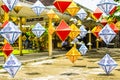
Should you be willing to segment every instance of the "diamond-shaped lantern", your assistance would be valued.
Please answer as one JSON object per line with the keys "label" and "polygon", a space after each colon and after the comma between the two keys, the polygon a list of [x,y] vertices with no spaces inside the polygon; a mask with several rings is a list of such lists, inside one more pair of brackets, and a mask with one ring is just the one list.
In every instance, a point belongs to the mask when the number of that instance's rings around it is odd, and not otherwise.
{"label": "diamond-shaped lantern", "polygon": [[62,19],[59,25],[58,25],[56,29],[56,33],[61,40],[64,41],[68,36],[71,31],[71,30],[67,23],[63,20]]}
{"label": "diamond-shaped lantern", "polygon": [[20,1],[18,0],[2,0],[6,6],[7,6],[10,11],[14,8],[14,6]]}
{"label": "diamond-shaped lantern", "polygon": [[108,24],[99,32],[99,35],[103,40],[106,44],[109,44],[113,39],[116,35],[116,33],[112,30]]}
{"label": "diamond-shaped lantern", "polygon": [[1,29],[0,34],[11,44],[13,44],[17,39],[19,37],[21,33],[20,29],[17,27],[19,26],[17,26],[13,23],[10,21],[4,26],[5,27]]}
{"label": "diamond-shaped lantern", "polygon": [[2,48],[3,53],[4,52],[7,57],[10,55],[13,50],[12,46],[8,43],[6,43]]}
{"label": "diamond-shaped lantern", "polygon": [[80,8],[77,6],[75,2],[72,2],[67,9],[67,11],[71,16],[75,16],[77,12],[78,12]]}
{"label": "diamond-shaped lantern", "polygon": [[66,54],[67,58],[73,63],[81,56],[78,50],[77,50],[75,45],[72,47],[73,48],[69,50]]}
{"label": "diamond-shaped lantern", "polygon": [[62,13],[66,12],[65,11],[71,3],[73,1],[71,0],[55,0],[53,3],[54,6]]}
{"label": "diamond-shaped lantern", "polygon": [[113,31],[117,34],[119,31],[119,30],[114,23],[111,23],[109,24]]}
{"label": "diamond-shaped lantern", "polygon": [[81,25],[80,28],[80,37],[83,38],[86,36],[87,32],[87,30],[86,30],[84,25]]}
{"label": "diamond-shaped lantern", "polygon": [[41,12],[45,9],[45,6],[38,0],[33,4],[32,9],[38,16],[39,16]]}
{"label": "diamond-shaped lantern", "polygon": [[2,9],[7,13],[9,12],[9,10],[7,6],[5,5],[1,5]]}
{"label": "diamond-shaped lantern", "polygon": [[103,29],[99,26],[95,26],[92,30],[92,32],[94,35],[94,36],[98,38],[99,36],[99,34],[98,33]]}
{"label": "diamond-shaped lantern", "polygon": [[88,50],[88,49],[83,42],[81,46],[79,49],[80,53],[83,55],[85,55]]}
{"label": "diamond-shaped lantern", "polygon": [[36,36],[37,37],[39,38],[45,31],[45,28],[43,27],[42,26],[40,23],[37,23],[33,29],[32,27],[32,31]]}
{"label": "diamond-shaped lantern", "polygon": [[117,4],[113,1],[115,0],[102,0],[98,3],[100,4],[97,4],[98,8],[99,8],[105,13],[108,15],[109,15],[109,13]]}
{"label": "diamond-shaped lantern", "polygon": [[99,62],[98,64],[99,64],[101,68],[102,66],[102,69],[107,73],[105,74],[110,74],[110,72],[117,66],[117,62],[116,64],[115,60],[112,59],[109,55],[110,54],[106,54]]}
{"label": "diamond-shaped lantern", "polygon": [[80,19],[80,20],[84,20],[87,16],[87,14],[84,9],[81,8],[78,12],[77,15]]}
{"label": "diamond-shaped lantern", "polygon": [[107,20],[106,19],[102,19],[101,22],[101,23],[104,27],[107,23]]}
{"label": "diamond-shaped lantern", "polygon": [[97,20],[98,19],[103,15],[101,14],[103,14],[101,10],[98,8],[97,8],[93,14]]}
{"label": "diamond-shaped lantern", "polygon": [[71,33],[70,31],[69,37],[73,40],[79,35],[80,31],[76,26],[77,25],[73,24],[69,27],[71,28]]}
{"label": "diamond-shaped lantern", "polygon": [[12,53],[8,58],[3,66],[3,68],[12,76],[10,77],[14,77],[19,69],[21,65],[21,63]]}

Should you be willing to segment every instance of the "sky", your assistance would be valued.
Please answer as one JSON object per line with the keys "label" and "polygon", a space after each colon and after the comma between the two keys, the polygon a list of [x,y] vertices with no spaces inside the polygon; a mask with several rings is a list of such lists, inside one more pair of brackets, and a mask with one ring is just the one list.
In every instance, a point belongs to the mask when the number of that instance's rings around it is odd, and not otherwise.
{"label": "sky", "polygon": [[96,5],[102,0],[72,0],[75,2],[93,11],[95,11],[97,7]]}

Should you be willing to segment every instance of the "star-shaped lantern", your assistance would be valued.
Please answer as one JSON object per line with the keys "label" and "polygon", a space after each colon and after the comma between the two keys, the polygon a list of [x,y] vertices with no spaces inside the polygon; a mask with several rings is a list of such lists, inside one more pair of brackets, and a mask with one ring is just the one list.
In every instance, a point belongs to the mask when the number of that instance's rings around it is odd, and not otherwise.
{"label": "star-shaped lantern", "polygon": [[39,16],[41,12],[45,9],[45,6],[38,0],[33,4],[32,9],[38,16]]}
{"label": "star-shaped lantern", "polygon": [[3,68],[12,76],[10,77],[14,77],[19,69],[21,65],[21,63],[12,53],[8,58],[3,66]]}
{"label": "star-shaped lantern", "polygon": [[10,55],[13,50],[12,46],[8,43],[6,43],[2,48],[3,53],[4,52],[7,57]]}
{"label": "star-shaped lantern", "polygon": [[61,40],[64,41],[68,36],[71,31],[71,30],[67,23],[63,20],[62,19],[59,25],[58,25],[56,29],[56,33]]}
{"label": "star-shaped lantern", "polygon": [[4,28],[1,29],[0,34],[11,44],[13,44],[21,34],[22,33],[18,27],[19,26],[17,26],[13,23],[10,21],[8,23],[7,22],[5,26],[4,24]]}
{"label": "star-shaped lantern", "polygon": [[94,36],[98,38],[99,36],[99,34],[98,33],[103,29],[99,26],[95,26],[92,30],[92,32],[94,35]]}
{"label": "star-shaped lantern", "polygon": [[71,0],[55,0],[53,3],[54,6],[62,13],[66,12],[65,11],[71,3],[73,1]]}
{"label": "star-shaped lantern", "polygon": [[101,17],[103,13],[102,12],[98,7],[93,14],[97,20]]}
{"label": "star-shaped lantern", "polygon": [[80,31],[76,26],[77,25],[73,24],[69,27],[71,28],[71,33],[70,31],[69,37],[73,40],[79,35]]}
{"label": "star-shaped lantern", "polygon": [[80,37],[83,38],[86,36],[87,32],[87,30],[86,30],[84,25],[81,25],[80,28]]}
{"label": "star-shaped lantern", "polygon": [[110,54],[106,54],[99,62],[98,64],[99,64],[102,69],[107,73],[105,74],[110,74],[110,72],[117,66],[117,62],[116,64],[115,60],[112,59],[109,55]]}
{"label": "star-shaped lantern", "polygon": [[77,12],[78,12],[80,8],[77,6],[75,2],[72,2],[67,9],[67,11],[71,16],[75,16]]}
{"label": "star-shaped lantern", "polygon": [[79,49],[80,53],[83,55],[85,55],[88,50],[88,49],[83,42],[81,46]]}
{"label": "star-shaped lantern", "polygon": [[74,45],[71,50],[68,51],[66,55],[69,60],[73,63],[81,56],[78,50],[77,50],[75,45]]}
{"label": "star-shaped lantern", "polygon": [[32,31],[36,36],[37,37],[39,38],[45,31],[45,28],[43,27],[42,26],[40,23],[37,23],[33,29],[32,27]]}
{"label": "star-shaped lantern", "polygon": [[84,20],[87,16],[87,14],[84,9],[81,8],[78,12],[77,15],[80,19],[80,20]]}
{"label": "star-shaped lantern", "polygon": [[106,44],[109,44],[113,39],[116,35],[116,34],[110,27],[108,23],[99,33],[99,35],[103,40]]}
{"label": "star-shaped lantern", "polygon": [[10,11],[14,8],[14,6],[20,1],[18,0],[2,0],[6,6],[7,6]]}
{"label": "star-shaped lantern", "polygon": [[115,0],[102,0],[98,3],[100,4],[97,4],[98,8],[99,8],[105,13],[106,13],[108,16],[110,12],[117,4],[113,1]]}

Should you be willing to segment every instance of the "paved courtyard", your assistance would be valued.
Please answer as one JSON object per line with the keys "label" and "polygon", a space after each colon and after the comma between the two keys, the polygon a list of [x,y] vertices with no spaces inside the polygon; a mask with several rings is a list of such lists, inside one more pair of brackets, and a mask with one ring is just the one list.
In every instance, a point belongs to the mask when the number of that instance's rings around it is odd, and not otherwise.
{"label": "paved courtyard", "polygon": [[[4,69],[1,69],[0,72],[0,80],[120,80],[119,73],[120,75],[120,49],[109,49],[109,51],[104,48],[103,49],[95,50],[88,51],[87,55],[85,56],[81,56],[74,64],[70,62],[70,61],[65,55],[66,52],[63,52],[65,53],[58,56],[59,55],[56,55],[51,58],[46,58],[40,59],[36,61],[35,58],[33,61],[29,62],[24,62],[23,64],[13,79]],[[105,72],[101,69],[98,64],[99,61],[108,51],[110,55],[118,64],[118,66],[110,73],[112,74],[106,75]]]}

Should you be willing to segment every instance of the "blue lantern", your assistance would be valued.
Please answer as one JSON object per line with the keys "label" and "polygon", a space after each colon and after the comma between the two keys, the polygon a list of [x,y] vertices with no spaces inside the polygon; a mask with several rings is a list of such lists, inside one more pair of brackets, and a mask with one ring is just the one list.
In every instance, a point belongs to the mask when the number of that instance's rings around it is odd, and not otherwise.
{"label": "blue lantern", "polygon": [[108,15],[109,15],[109,13],[117,4],[113,1],[115,0],[101,0],[99,4],[97,4],[98,8],[99,8],[105,13]]}
{"label": "blue lantern", "polygon": [[13,44],[21,34],[22,33],[18,27],[19,26],[17,26],[13,23],[11,21],[7,23],[4,27],[4,28],[1,29],[0,34],[11,44]]}
{"label": "blue lantern", "polygon": [[40,23],[37,23],[33,29],[32,27],[32,31],[36,36],[37,37],[39,38],[45,31],[45,28],[43,27],[42,26]]}
{"label": "blue lantern", "polygon": [[117,65],[117,62],[116,64],[115,60],[112,59],[109,55],[110,54],[106,54],[99,62],[98,64],[99,64],[101,68],[102,66],[102,69],[107,73],[105,74],[109,74]]}
{"label": "blue lantern", "polygon": [[84,9],[80,9],[77,14],[77,16],[81,19],[79,20],[84,20],[87,16],[87,14]]}
{"label": "blue lantern", "polygon": [[45,9],[45,6],[38,0],[37,0],[32,7],[32,10],[39,16],[41,12]]}
{"label": "blue lantern", "polygon": [[20,1],[18,0],[2,0],[6,6],[7,6],[10,11],[14,8],[14,6]]}
{"label": "blue lantern", "polygon": [[21,65],[21,63],[12,53],[8,58],[4,65],[3,64],[3,68],[12,76],[10,77],[14,77],[19,69]]}

